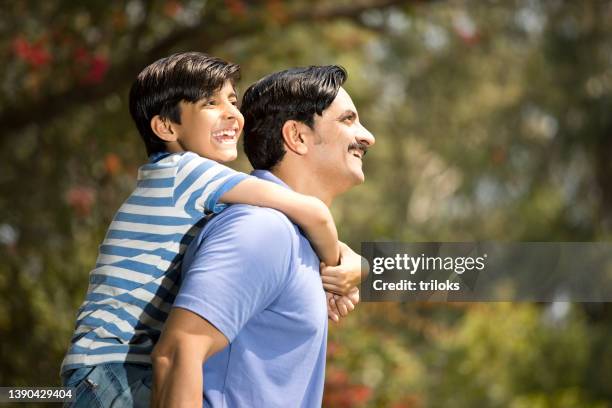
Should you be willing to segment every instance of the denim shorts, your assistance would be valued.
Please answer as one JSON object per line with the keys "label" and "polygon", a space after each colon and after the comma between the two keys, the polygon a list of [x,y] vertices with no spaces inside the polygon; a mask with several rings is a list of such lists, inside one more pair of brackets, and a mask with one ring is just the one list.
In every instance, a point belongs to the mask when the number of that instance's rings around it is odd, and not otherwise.
{"label": "denim shorts", "polygon": [[108,363],[95,366],[76,369],[69,372],[62,379],[65,387],[75,387],[75,400],[66,404],[66,407],[84,408],[89,407],[93,408],[98,407],[102,408],[150,407],[152,376],[152,366],[126,363]]}

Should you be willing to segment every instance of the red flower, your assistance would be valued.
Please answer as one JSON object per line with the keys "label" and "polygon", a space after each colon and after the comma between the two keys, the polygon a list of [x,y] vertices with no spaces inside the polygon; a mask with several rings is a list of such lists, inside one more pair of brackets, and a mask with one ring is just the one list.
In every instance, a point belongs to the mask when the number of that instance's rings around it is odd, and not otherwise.
{"label": "red flower", "polygon": [[170,0],[172,1],[167,1],[164,5],[163,10],[164,8],[164,13],[170,17],[174,17],[179,13],[180,13],[183,8],[179,1]]}
{"label": "red flower", "polygon": [[107,59],[101,56],[93,56],[90,61],[90,66],[88,71],[84,79],[84,82],[94,84],[100,83],[103,79],[105,75],[108,70],[109,66]]}
{"label": "red flower", "polygon": [[339,369],[329,368],[326,375],[326,382],[332,385],[339,386],[343,386],[348,385],[348,374],[343,370]]}
{"label": "red flower", "polygon": [[229,10],[232,15],[238,17],[246,17],[247,13],[247,10],[245,5],[243,1],[239,0],[225,0],[225,3]]}
{"label": "red flower", "polygon": [[114,153],[110,153],[105,156],[104,161],[104,165],[106,172],[112,176],[116,175],[120,170],[121,168],[121,161],[119,157],[115,154]]}
{"label": "red flower", "polygon": [[364,385],[356,385],[352,387],[351,386],[352,390],[350,391],[354,401],[361,404],[366,402],[371,396],[373,390],[369,387]]}
{"label": "red flower", "polygon": [[45,49],[40,41],[35,44],[33,44],[21,37],[16,37],[14,40],[12,45],[13,51],[17,57],[28,63],[33,67],[37,68],[48,64],[51,60],[51,54]]}
{"label": "red flower", "polygon": [[12,47],[14,52],[19,58],[23,59],[27,59],[29,54],[30,46],[29,42],[24,39],[21,37],[16,37],[13,41]]}
{"label": "red flower", "polygon": [[66,195],[66,200],[68,203],[79,217],[84,217],[88,216],[91,212],[91,208],[94,201],[95,194],[93,189],[86,187],[81,186],[77,186],[69,189]]}
{"label": "red flower", "polygon": [[81,77],[80,82],[87,84],[96,84],[101,83],[108,70],[109,66],[107,58],[100,55],[93,55],[86,49],[82,47],[79,47],[74,50],[74,58],[80,68],[86,70],[85,74]]}
{"label": "red flower", "polygon": [[333,358],[337,353],[339,349],[338,344],[335,342],[331,340],[329,340],[327,346],[327,354],[328,358]]}

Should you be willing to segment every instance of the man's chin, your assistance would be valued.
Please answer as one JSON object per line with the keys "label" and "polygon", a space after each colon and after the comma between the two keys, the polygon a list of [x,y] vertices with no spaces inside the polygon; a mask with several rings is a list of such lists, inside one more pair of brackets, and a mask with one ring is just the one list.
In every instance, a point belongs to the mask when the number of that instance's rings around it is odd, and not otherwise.
{"label": "man's chin", "polygon": [[349,187],[353,187],[361,184],[364,183],[365,179],[365,175],[361,172],[356,172],[352,174],[351,181],[351,186]]}

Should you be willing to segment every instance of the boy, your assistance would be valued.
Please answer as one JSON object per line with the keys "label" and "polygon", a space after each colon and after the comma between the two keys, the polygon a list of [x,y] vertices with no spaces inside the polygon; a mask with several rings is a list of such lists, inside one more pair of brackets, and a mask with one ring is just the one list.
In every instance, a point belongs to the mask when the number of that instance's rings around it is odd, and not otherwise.
{"label": "boy", "polygon": [[[149,162],[140,168],[137,187],[115,215],[100,250],[96,266],[91,272],[87,298],[79,310],[72,343],[61,369],[64,384],[70,386],[83,383],[91,389],[106,387],[108,400],[99,401],[104,407],[133,396],[120,394],[140,379],[130,378],[130,364],[150,365],[150,352],[158,338],[180,282],[180,266],[185,248],[207,220],[206,215],[220,212],[227,203],[241,203],[271,207],[281,211],[303,228],[324,264],[335,265],[341,255],[349,260],[348,273],[340,273],[331,267],[324,286],[344,295],[360,280],[360,260],[347,246],[338,246],[336,230],[329,209],[316,198],[298,194],[273,184],[234,171],[217,163],[234,160],[237,155],[236,145],[245,120],[238,109],[234,85],[239,75],[239,66],[199,53],[182,53],[159,60],[144,69],[138,76],[130,92],[130,111],[149,154]],[[104,378],[91,375],[97,366],[103,366]],[[95,402],[81,399],[77,396],[77,404],[86,406]]]}

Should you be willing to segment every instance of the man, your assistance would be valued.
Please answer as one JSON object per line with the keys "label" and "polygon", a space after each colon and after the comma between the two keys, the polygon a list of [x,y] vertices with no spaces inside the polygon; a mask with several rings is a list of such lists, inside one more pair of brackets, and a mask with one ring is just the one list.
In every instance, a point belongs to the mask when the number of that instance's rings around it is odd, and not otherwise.
{"label": "man", "polygon": [[[184,262],[181,287],[159,342],[152,353],[154,372],[153,407],[201,406],[203,388],[205,406],[315,407],[321,405],[324,379],[327,327],[326,301],[319,273],[319,260],[300,230],[283,215],[275,210],[238,204],[232,206],[208,222],[187,252]],[[329,206],[335,197],[363,181],[362,159],[368,147],[374,145],[374,136],[361,125],[354,103],[342,86],[346,79],[346,71],[336,66],[293,69],[272,74],[251,86],[244,95],[242,109],[245,119],[245,150],[257,177],[271,181],[300,193],[316,196]]]}

